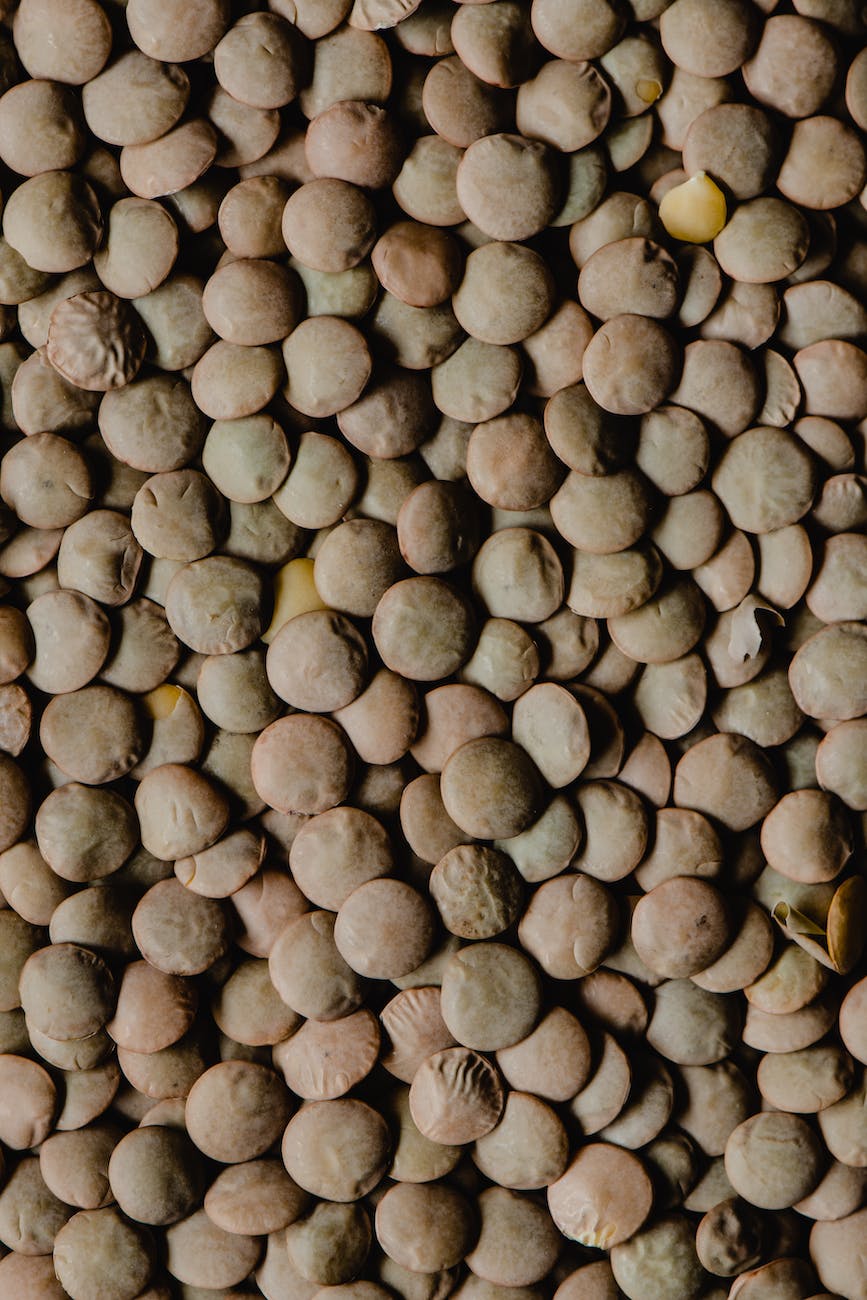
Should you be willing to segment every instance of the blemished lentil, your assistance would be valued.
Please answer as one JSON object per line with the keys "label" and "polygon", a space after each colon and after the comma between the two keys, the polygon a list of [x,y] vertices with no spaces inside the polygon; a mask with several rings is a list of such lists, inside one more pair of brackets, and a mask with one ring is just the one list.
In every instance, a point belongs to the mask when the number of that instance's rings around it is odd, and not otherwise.
{"label": "blemished lentil", "polygon": [[847,0],[0,0],[0,1300],[326,1300],[839,1300],[867,1300],[867,821],[867,10]]}

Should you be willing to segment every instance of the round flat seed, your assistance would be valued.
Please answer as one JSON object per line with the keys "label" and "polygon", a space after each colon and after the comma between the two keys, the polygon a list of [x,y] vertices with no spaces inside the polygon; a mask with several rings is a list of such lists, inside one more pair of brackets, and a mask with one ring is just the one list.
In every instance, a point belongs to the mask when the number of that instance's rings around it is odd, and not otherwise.
{"label": "round flat seed", "polygon": [[426,77],[422,89],[422,105],[425,116],[437,134],[451,145],[464,148],[480,138],[505,129],[510,117],[508,96],[500,89],[491,87],[477,77],[456,57],[446,57],[436,63]]}
{"label": "round flat seed", "polygon": [[502,241],[493,241],[476,248],[467,258],[462,282],[451,302],[460,325],[476,339],[491,344],[506,345],[520,342],[542,326],[550,314],[553,304],[553,286],[550,270],[538,254],[524,245]]}
{"label": "round flat seed", "polygon": [[214,161],[217,153],[217,135],[211,123],[199,117],[175,127],[158,138],[146,143],[128,144],[123,147],[120,158],[121,175],[128,189],[141,198],[154,199],[174,194],[189,187],[205,173]]}
{"label": "round flat seed", "polygon": [[608,619],[608,630],[613,642],[623,654],[640,663],[665,664],[681,658],[694,648],[700,637],[705,624],[705,607],[699,590],[689,577],[681,577],[670,583],[637,608]]}
{"label": "round flat seed", "polygon": [[[560,189],[553,161],[544,143],[509,134],[493,134],[474,141],[465,152],[456,173],[457,196],[465,215],[493,240],[523,240],[537,234],[547,226],[557,209],[560,196]],[[521,195],[520,205],[504,202],[507,195]],[[577,147],[590,141],[582,140]]]}
{"label": "round flat seed", "polygon": [[259,1157],[279,1138],[291,1113],[292,1104],[285,1086],[275,1073],[263,1066],[245,1061],[225,1061],[208,1069],[196,1080],[187,1098],[184,1117],[188,1134],[199,1150],[212,1159],[231,1165]]}
{"label": "round flat seed", "polygon": [[700,989],[692,980],[670,980],[656,989],[656,1000],[647,1035],[648,1042],[659,1054],[679,1065],[711,1065],[729,1056],[739,1038],[740,1018],[737,1006],[729,998]]}
{"label": "round flat seed", "polygon": [[181,62],[199,58],[211,50],[220,39],[229,22],[229,6],[226,0],[204,0],[183,16],[185,21],[179,22],[179,11],[173,0],[133,0],[127,19],[133,41],[150,57],[165,61],[175,60]]}
{"label": "round flat seed", "polygon": [[738,924],[735,936],[730,945],[717,960],[703,970],[693,973],[691,977],[699,986],[710,991],[724,993],[743,988],[759,979],[771,962],[773,951],[773,931],[766,912],[750,901],[745,906],[736,906],[733,910]]}
{"label": "round flat seed", "polygon": [[159,138],[174,126],[184,111],[190,92],[189,77],[180,66],[150,58],[137,50],[130,50],[118,56],[101,72],[87,82],[82,91],[82,108],[88,127],[101,140],[114,145],[143,144]]}
{"label": "round flat seed", "polygon": [[99,73],[109,55],[112,40],[110,24],[104,10],[93,0],[76,0],[69,6],[57,0],[27,0],[16,11],[14,33],[18,54],[29,74],[35,78],[53,79],[75,85],[86,82]]}
{"label": "round flat seed", "polygon": [[715,176],[740,200],[752,198],[765,191],[772,178],[777,152],[777,140],[773,125],[766,114],[753,105],[722,104],[707,110],[691,123],[684,144],[684,164],[690,175],[702,170]]}
{"label": "round flat seed", "polygon": [[734,343],[724,340],[699,339],[688,344],[684,350],[684,363],[679,385],[672,395],[672,401],[694,412],[730,439],[749,427],[760,406],[760,392],[758,378],[754,367],[746,353]]}
{"label": "round flat seed", "polygon": [[296,28],[276,14],[244,14],[217,44],[214,50],[214,71],[223,88],[240,101],[260,109],[275,109],[283,106],[295,98],[304,75],[306,47]]}
{"label": "round flat seed", "polygon": [[204,314],[215,333],[233,343],[252,346],[278,341],[290,333],[300,318],[300,283],[292,271],[264,259],[238,259],[218,269],[206,284],[202,301]]}
{"label": "round flat seed", "polygon": [[572,579],[566,602],[573,611],[585,617],[606,618],[626,614],[644,604],[655,594],[662,577],[662,565],[658,552],[651,546],[624,549],[610,554],[597,555],[583,550],[575,550],[573,557]]}
{"label": "round flat seed", "polygon": [[671,394],[680,376],[681,362],[678,348],[671,334],[662,326],[648,317],[632,314],[621,314],[606,322],[589,343],[583,358],[584,380],[592,397],[603,409],[619,415],[639,415],[652,410]]}
{"label": "round flat seed", "polygon": [[276,720],[264,729],[256,740],[251,757],[252,781],[259,795],[271,807],[283,812],[321,813],[343,801],[349,790],[352,772],[352,761],[348,743],[340,727],[328,719],[301,714]]}
{"label": "round flat seed", "polygon": [[762,1096],[772,1105],[783,1111],[803,1114],[821,1111],[846,1096],[854,1081],[853,1062],[846,1052],[835,1046],[812,1046],[795,1052],[771,1054],[764,1057],[757,1073],[757,1085]]}
{"label": "round flat seed", "polygon": [[616,1246],[611,1253],[612,1270],[619,1286],[642,1300],[651,1295],[659,1296],[661,1300],[674,1300],[675,1296],[693,1300],[704,1292],[706,1275],[696,1254],[693,1225],[684,1214],[668,1214],[638,1233],[629,1241]]}
{"label": "round flat seed", "polygon": [[310,900],[319,907],[337,911],[355,889],[369,880],[392,874],[394,867],[394,858],[389,838],[382,824],[374,817],[360,809],[346,806],[329,810],[307,820],[294,837],[289,853],[289,861],[295,881]]}
{"label": "round flat seed", "polygon": [[867,1042],[865,1038],[863,1016],[864,1001],[867,996],[867,982],[863,978],[849,989],[840,1007],[840,1035],[848,1051],[858,1060],[865,1064],[864,1058],[867,1053]]}
{"label": "round flat seed", "polygon": [[469,657],[474,637],[471,609],[463,594],[439,578],[425,576],[406,579],[391,586],[380,599],[374,611],[372,629],[375,645],[387,667],[413,680],[428,681],[437,680],[456,671]]}
{"label": "round flat seed", "polygon": [[865,363],[863,350],[845,340],[825,339],[801,349],[796,353],[793,362],[805,394],[805,409],[808,415],[817,415],[840,419],[861,419],[865,398],[863,378]]}
{"label": "round flat seed", "polygon": [[334,929],[335,944],[347,963],[360,974],[369,978],[388,979],[400,978],[414,970],[429,956],[435,940],[433,913],[427,900],[403,880],[377,879],[361,884],[352,892],[339,909]]}
{"label": "round flat seed", "polygon": [[195,1149],[185,1134],[171,1127],[155,1124],[135,1129],[117,1143],[108,1162],[108,1177],[111,1191],[125,1215],[136,1222],[154,1225],[164,1225],[182,1219],[195,1208],[202,1193],[203,1171]]}
{"label": "round flat seed", "polygon": [[754,53],[744,66],[743,75],[748,91],[754,98],[791,118],[805,118],[818,111],[831,92],[837,72],[838,62],[836,50],[825,27],[807,17],[786,14],[771,16],[766,22]]}
{"label": "round flat seed", "polygon": [[315,176],[336,178],[353,184],[376,189],[391,185],[399,172],[402,159],[402,150],[396,123],[386,110],[377,105],[345,100],[334,104],[319,114],[308,127],[305,144],[307,162]]}
{"label": "round flat seed", "polygon": [[559,57],[576,61],[592,59],[604,54],[614,45],[621,35],[625,24],[625,16],[617,6],[607,0],[598,5],[585,0],[570,0],[564,5],[552,0],[534,0],[531,10],[531,21],[534,33],[543,46]]}
{"label": "round flat seed", "polygon": [[540,982],[534,966],[523,954],[502,944],[487,942],[462,949],[451,957],[445,967],[442,979],[441,1007],[444,1023],[460,1044],[480,1051],[496,1051],[521,1041],[532,1029],[540,1012]]}
{"label": "round flat seed", "polygon": [[144,750],[142,722],[132,701],[113,687],[97,685],[53,697],[43,713],[40,729],[40,740],[45,752],[68,777],[87,785],[100,785],[124,775],[138,762]]}
{"label": "round flat seed", "polygon": [[95,601],[78,591],[46,591],[26,609],[34,637],[36,652],[26,674],[37,689],[49,694],[57,694],[80,689],[93,679],[108,657],[110,630],[108,620]]}
{"label": "round flat seed", "polygon": [[512,737],[528,753],[549,785],[556,789],[570,784],[582,771],[590,757],[590,736],[585,714],[580,705],[567,690],[552,683],[543,683],[533,686],[519,697],[513,708]]}
{"label": "round flat seed", "polygon": [[573,470],[550,500],[551,515],[558,532],[580,552],[579,564],[586,556],[609,555],[632,548],[647,530],[651,515],[651,498],[647,483],[634,469],[628,468],[608,474],[596,476]]}
{"label": "round flat seed", "polygon": [[510,858],[504,853],[480,846],[460,845],[450,850],[439,860],[430,877],[429,888],[446,929],[462,938],[471,939],[492,938],[506,930],[519,916],[522,897],[520,879]]}
{"label": "round flat seed", "polygon": [[0,1134],[4,1143],[12,1150],[26,1150],[41,1143],[51,1132],[57,1111],[57,1098],[56,1089],[48,1073],[37,1063],[13,1054],[4,1054],[0,1059],[0,1075],[3,1085],[0,1113]]}
{"label": "round flat seed", "polygon": [[283,355],[287,374],[286,395],[291,404],[304,414],[317,418],[335,414],[355,402],[361,395],[371,374],[372,361],[362,334],[350,323],[331,316],[318,316],[304,321],[284,340]]}
{"label": "round flat seed", "polygon": [[78,1211],[59,1231],[54,1243],[53,1258],[56,1274],[67,1293],[75,1300],[93,1293],[94,1289],[102,1285],[106,1269],[110,1267],[116,1294],[126,1300],[139,1294],[149,1281],[154,1265],[154,1248],[151,1240],[144,1231],[126,1220],[114,1206],[108,1208]]}
{"label": "round flat seed", "polygon": [[446,811],[467,834],[477,838],[507,838],[525,829],[538,811],[541,791],[538,773],[530,758],[521,747],[505,740],[492,737],[468,741],[453,754],[445,765],[441,779],[441,792]]}
{"label": "round flat seed", "polygon": [[200,773],[185,765],[169,763],[154,769],[140,781],[134,800],[141,828],[142,844],[163,861],[191,855],[208,847],[217,840],[224,830],[228,820],[228,806],[225,797]]}
{"label": "round flat seed", "polygon": [[423,986],[403,989],[385,1006],[379,1018],[388,1036],[382,1063],[388,1072],[410,1084],[419,1068],[432,1053],[457,1045],[442,1019],[440,990],[435,986]]}
{"label": "round flat seed", "polygon": [[513,1088],[557,1102],[570,1100],[587,1081],[591,1070],[590,1044],[586,1033],[575,1016],[561,1007],[555,1007],[541,1018],[534,1030],[519,1043],[497,1052],[497,1063],[506,1079]]}
{"label": "round flat seed", "polygon": [[[460,1192],[442,1183],[415,1185],[408,1183],[400,1183],[391,1188],[377,1205],[375,1223],[377,1239],[388,1257],[415,1274],[436,1273],[440,1270],[454,1268],[464,1257],[476,1239],[477,1227],[471,1204]],[[431,1229],[419,1231],[422,1224],[431,1224]]]}
{"label": "round flat seed", "polygon": [[175,221],[162,205],[148,199],[128,198],[119,200],[109,212],[108,233],[105,245],[95,256],[94,265],[103,284],[118,297],[131,299],[146,295],[163,283],[170,274],[178,255],[179,239]]}
{"label": "round flat seed", "polygon": [[334,914],[322,911],[313,911],[287,920],[277,935],[270,951],[269,966],[272,981],[283,1001],[299,1014],[314,1020],[332,1021],[356,1011],[361,1002],[361,981],[339,952],[334,941]]}
{"label": "round flat seed", "polygon": [[563,1173],[568,1159],[568,1142],[565,1131],[553,1110],[537,1098],[527,1093],[510,1092],[502,1118],[495,1129],[474,1144],[472,1156],[479,1169],[501,1187],[523,1190],[546,1187]]}
{"label": "round flat seed", "polygon": [[862,189],[867,171],[867,155],[858,132],[835,117],[818,115],[796,122],[793,128],[788,151],[777,176],[777,188],[790,200],[810,209],[827,210],[841,206],[857,196]]}
{"label": "round flat seed", "polygon": [[614,946],[620,923],[613,900],[604,886],[588,876],[569,873],[544,882],[536,891],[519,924],[519,941],[550,976],[561,979],[573,979],[594,971]]}
{"label": "round flat seed", "polygon": [[831,1155],[845,1164],[858,1168],[867,1167],[867,1144],[865,1144],[864,1115],[865,1098],[867,1094],[867,1084],[862,1070],[856,1078],[849,1095],[819,1113],[819,1126],[824,1143]]}
{"label": "round flat seed", "polygon": [[670,978],[678,978],[696,973],[714,962],[730,944],[731,932],[728,911],[723,897],[711,883],[694,877],[675,877],[656,886],[639,900],[632,917],[632,938],[640,957],[657,973]]}
{"label": "round flat seed", "polygon": [[789,680],[797,705],[810,717],[846,720],[859,717],[867,710],[867,701],[863,700],[859,683],[863,680],[861,660],[865,650],[864,628],[861,624],[846,622],[832,625],[817,632],[800,647],[790,664]]}
{"label": "round flat seed", "polygon": [[516,108],[517,125],[524,135],[544,143],[569,155],[590,145],[601,136],[612,114],[612,94],[610,86],[594,64],[584,61],[574,62],[557,59],[545,62],[537,75],[519,86]]}
{"label": "round flat seed", "polygon": [[[133,935],[142,954],[150,964],[166,973],[184,976],[199,974],[213,965],[227,950],[229,941],[226,914],[219,901],[194,894],[173,877],[153,885],[139,902],[132,916]],[[169,917],[173,925],[169,929]]]}
{"label": "round flat seed", "polygon": [[765,1209],[785,1208],[808,1194],[818,1183],[823,1165],[818,1139],[804,1121],[795,1115],[771,1112],[752,1116],[735,1129],[727,1142],[725,1155],[726,1171],[736,1191],[752,1204]]}
{"label": "round flat seed", "polygon": [[774,805],[777,797],[773,775],[765,757],[755,744],[744,737],[725,734],[706,738],[690,749],[679,762],[675,772],[674,798],[677,805],[702,812],[733,830],[745,830],[766,815]]}
{"label": "round flat seed", "polygon": [[369,1074],[379,1056],[380,1036],[379,1023],[369,1010],[365,1009],[333,1022],[306,1021],[299,1030],[275,1047],[274,1063],[281,1071],[288,1085],[295,1094],[307,1100],[332,1100],[347,1092]]}
{"label": "round flat seed", "polygon": [[529,1285],[545,1276],[559,1254],[559,1240],[557,1230],[546,1210],[533,1199],[506,1188],[494,1187],[481,1192],[476,1202],[480,1223],[478,1241],[467,1257],[476,1275],[495,1285]]}
{"label": "round flat seed", "polygon": [[[563,477],[563,468],[553,453],[545,436],[540,422],[526,416],[507,415],[478,424],[474,429],[467,447],[467,476],[478,497],[492,505],[507,510],[527,510],[543,504],[550,499]],[[504,472],[507,458],[510,466],[509,473]]]}
{"label": "round flat seed", "polygon": [[734,279],[759,284],[782,280],[796,270],[804,260],[809,244],[809,229],[806,219],[797,207],[778,199],[760,197],[741,204],[714,242],[714,252],[723,270]]}
{"label": "round flat seed", "polygon": [[297,1219],[307,1206],[307,1196],[292,1180],[276,1159],[264,1159],[244,1163],[221,1171],[206,1193],[206,1213],[214,1224],[235,1235],[260,1235],[278,1231]]}
{"label": "round flat seed", "polygon": [[367,677],[367,652],[363,638],[348,618],[342,615],[323,610],[313,610],[289,620],[280,630],[270,644],[266,658],[266,670],[269,682],[277,695],[295,708],[311,712],[329,712],[345,707],[361,693]]}
{"label": "round flat seed", "polygon": [[835,1221],[814,1224],[810,1238],[810,1255],[824,1285],[842,1294],[851,1292],[856,1295],[867,1291],[867,1276],[862,1263],[852,1248],[863,1229],[867,1215],[862,1209]]}
{"label": "round flat seed", "polygon": [[[666,8],[660,20],[660,34],[664,50],[676,65],[698,76],[709,77],[725,76],[739,68],[753,51],[758,33],[755,12],[742,0],[727,0],[715,7],[706,0],[675,0],[674,4]],[[704,38],[707,23],[712,15],[715,26],[715,40],[711,49]]]}
{"label": "round flat seed", "polygon": [[466,1047],[452,1047],[431,1054],[416,1071],[410,1090],[409,1100],[412,1117],[422,1134],[434,1141],[447,1144],[461,1144],[475,1141],[493,1129],[500,1119],[505,1102],[503,1088],[496,1070],[485,1057]]}
{"label": "round flat seed", "polygon": [[479,550],[473,563],[472,578],[474,588],[490,616],[524,622],[539,623],[552,616],[561,606],[564,593],[564,580],[561,562],[551,544],[543,534],[531,528],[516,527],[502,529],[489,536]]}
{"label": "round flat seed", "polygon": [[222,339],[199,356],[190,381],[195,403],[203,413],[214,420],[237,419],[257,413],[271,401],[282,381],[284,372],[281,357],[275,349],[266,346],[238,344]]}
{"label": "round flat seed", "polygon": [[98,198],[90,184],[80,176],[63,170],[46,172],[27,180],[9,196],[3,214],[3,233],[10,246],[24,258],[29,267],[44,272],[67,272],[85,265],[97,249],[103,229]]}
{"label": "round flat seed", "polygon": [[578,292],[582,305],[593,315],[604,321],[622,313],[625,307],[637,314],[663,319],[674,313],[678,300],[678,274],[674,260],[661,246],[643,238],[618,240],[599,249],[583,264],[578,283]]}
{"label": "round flat seed", "polygon": [[114,979],[104,961],[94,952],[77,944],[63,943],[40,948],[30,956],[22,968],[19,983],[21,1003],[25,1013],[37,1029],[54,1038],[64,1041],[97,1033],[110,1017],[115,1003]]}
{"label": "round flat seed", "polygon": [[631,1153],[606,1143],[591,1143],[582,1148],[561,1177],[549,1187],[547,1195],[551,1215],[562,1233],[586,1246],[608,1249],[632,1236],[642,1225],[649,1215],[652,1197],[650,1178],[640,1160]]}
{"label": "round flat seed", "polygon": [[810,509],[816,486],[815,462],[799,441],[783,430],[765,426],[743,432],[727,446],[712,477],[714,491],[723,503],[734,525],[750,533],[765,533],[794,523]]}
{"label": "round flat seed", "polygon": [[59,170],[75,166],[85,148],[80,106],[73,91],[65,86],[48,81],[35,80],[21,83],[4,94],[0,103],[0,156],[9,168],[21,175],[30,176],[46,171]]}
{"label": "round flat seed", "polygon": [[180,976],[167,974],[144,961],[134,961],[124,969],[120,982],[114,1015],[105,1027],[113,1040],[129,1050],[146,1052],[157,1051],[180,1040],[192,1025],[198,1001],[194,986]]}
{"label": "round flat seed", "polygon": [[232,1287],[247,1277],[258,1261],[261,1250],[258,1238],[225,1231],[212,1221],[201,1208],[168,1227],[165,1234],[166,1248],[166,1268],[170,1275],[188,1287],[217,1290]]}
{"label": "round flat seed", "polygon": [[331,1101],[311,1102],[298,1111],[286,1127],[282,1141],[283,1160],[289,1174],[300,1187],[325,1200],[348,1202],[358,1200],[378,1184],[388,1166],[391,1152],[391,1139],[385,1119],[369,1106],[356,1099],[339,1099]]}

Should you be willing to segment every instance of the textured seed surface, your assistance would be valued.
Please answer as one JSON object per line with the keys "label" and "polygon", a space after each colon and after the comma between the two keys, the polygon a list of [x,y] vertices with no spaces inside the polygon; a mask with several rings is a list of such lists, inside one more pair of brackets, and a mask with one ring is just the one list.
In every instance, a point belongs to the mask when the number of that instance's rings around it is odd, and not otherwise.
{"label": "textured seed surface", "polygon": [[867,575],[867,13],[846,0],[0,0],[0,1300],[193,1300],[217,1295],[299,1300],[565,1300],[866,1300]]}

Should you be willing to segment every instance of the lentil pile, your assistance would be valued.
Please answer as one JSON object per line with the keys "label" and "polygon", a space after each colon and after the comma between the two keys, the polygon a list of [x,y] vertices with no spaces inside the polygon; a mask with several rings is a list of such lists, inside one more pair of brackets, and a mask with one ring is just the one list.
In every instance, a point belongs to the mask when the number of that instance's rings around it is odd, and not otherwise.
{"label": "lentil pile", "polygon": [[864,866],[867,759],[867,16],[860,0],[23,0],[0,3],[0,1300],[447,1300],[867,1300],[867,889]]}

